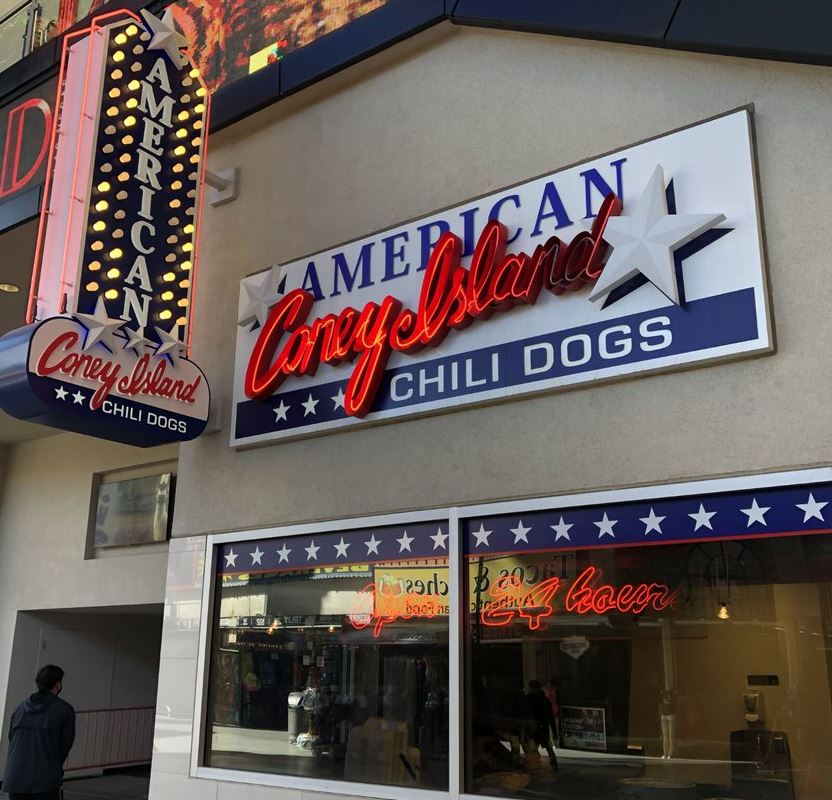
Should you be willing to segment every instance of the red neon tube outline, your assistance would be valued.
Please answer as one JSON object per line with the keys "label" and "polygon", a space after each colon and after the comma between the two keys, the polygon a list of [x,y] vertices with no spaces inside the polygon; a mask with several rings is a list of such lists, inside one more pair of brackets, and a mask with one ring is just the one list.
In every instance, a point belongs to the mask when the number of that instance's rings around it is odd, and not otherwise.
{"label": "red neon tube outline", "polygon": [[[118,18],[131,19],[141,25],[139,17],[132,12],[124,10],[116,10],[95,17],[91,22],[90,27],[68,33],[63,37],[61,62],[58,78],[58,93],[53,114],[51,135],[49,145],[49,150],[35,253],[35,257],[26,316],[27,324],[35,322],[37,296],[41,273],[41,261],[48,217],[51,188],[54,177],[54,164],[59,122],[64,98],[62,88],[64,84],[69,48],[75,41],[92,34],[93,30],[104,20]],[[59,291],[63,288],[65,275],[62,270]],[[75,182],[75,176],[73,176],[73,186]]]}

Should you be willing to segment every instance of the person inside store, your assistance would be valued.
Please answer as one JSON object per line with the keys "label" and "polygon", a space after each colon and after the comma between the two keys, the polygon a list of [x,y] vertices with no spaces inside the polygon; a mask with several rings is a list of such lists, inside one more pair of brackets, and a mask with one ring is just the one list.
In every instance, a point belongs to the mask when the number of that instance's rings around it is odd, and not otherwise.
{"label": "person inside store", "polygon": [[59,800],[63,779],[63,766],[71,750],[75,736],[75,712],[71,705],[58,697],[63,687],[64,670],[54,665],[46,665],[39,670],[35,679],[37,691],[21,702],[12,713],[9,729],[9,749],[2,787],[10,796],[10,800]]}
{"label": "person inside store", "polygon": [[539,747],[543,747],[547,752],[552,770],[557,772],[559,768],[551,736],[556,734],[556,725],[551,702],[542,689],[541,683],[537,680],[530,680],[524,698],[524,725],[523,748],[526,754],[526,767],[532,767],[535,761],[539,760]]}

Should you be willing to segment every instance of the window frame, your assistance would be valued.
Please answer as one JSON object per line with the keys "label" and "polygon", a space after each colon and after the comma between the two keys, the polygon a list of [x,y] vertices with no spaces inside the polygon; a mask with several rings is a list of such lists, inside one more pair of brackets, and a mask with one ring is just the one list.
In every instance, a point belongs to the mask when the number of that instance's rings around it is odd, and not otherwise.
{"label": "window frame", "polygon": [[[638,501],[651,501],[697,494],[714,494],[781,487],[818,482],[832,482],[832,467],[774,472],[573,493],[524,499],[482,503],[391,514],[365,516],[326,521],[211,534],[205,537],[205,570],[203,578],[196,685],[189,777],[235,783],[388,800],[506,800],[492,795],[465,793],[464,786],[465,729],[463,724],[465,660],[463,635],[465,620],[462,543],[460,533],[464,521],[473,517],[532,512]],[[208,714],[208,675],[214,610],[216,557],[219,545],[244,541],[346,531],[358,528],[434,522],[448,525],[449,607],[449,786],[447,791],[339,781],[209,767],[204,765],[205,725]]]}

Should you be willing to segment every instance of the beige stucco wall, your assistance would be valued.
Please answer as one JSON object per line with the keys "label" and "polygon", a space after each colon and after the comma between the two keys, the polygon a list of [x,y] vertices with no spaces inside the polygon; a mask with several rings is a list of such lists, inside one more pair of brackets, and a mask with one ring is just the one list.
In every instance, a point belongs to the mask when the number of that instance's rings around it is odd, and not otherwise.
{"label": "beige stucco wall", "polygon": [[[179,560],[197,565],[195,585],[169,590],[168,607],[198,608],[202,534],[298,521],[824,464],[832,453],[828,406],[832,377],[823,357],[832,344],[832,325],[828,322],[827,193],[832,177],[828,130],[832,127],[832,72],[826,69],[448,26],[428,32],[225,131],[213,138],[209,167],[242,169],[239,200],[205,212],[195,333],[195,358],[205,370],[222,408],[223,430],[181,447],[175,534]],[[239,279],[247,274],[548,171],[749,103],[754,103],[778,352],[773,356],[543,396],[511,403],[240,452],[227,445]],[[194,683],[197,672],[197,633],[169,628],[165,634],[159,699],[164,742],[154,767],[151,800],[194,798],[317,797],[313,794],[187,779]]]}
{"label": "beige stucco wall", "polygon": [[[815,360],[832,341],[826,296],[827,194],[832,176],[828,130],[832,123],[832,72],[826,69],[472,29],[445,29],[443,39],[431,33],[348,73],[281,104],[215,136],[211,147],[210,168],[241,167],[241,196],[234,204],[205,210],[194,350],[223,406],[224,430],[183,447],[176,536],[281,522],[754,471],[827,463],[832,452],[827,398],[832,388],[832,374]],[[624,382],[243,452],[228,448],[228,428],[239,279],[246,274],[550,170],[748,103],[754,103],[778,353],[771,357]]]}
{"label": "beige stucco wall", "polygon": [[[154,544],[148,548],[120,549],[101,559],[85,559],[93,474],[177,458],[175,446],[143,450],[70,434],[64,434],[7,447],[6,468],[0,496],[0,709],[8,698],[7,707],[3,710],[0,734],[0,768],[5,760],[5,723],[17,697],[6,698],[18,611],[159,604],[163,603],[167,562],[167,546]],[[29,687],[32,681],[15,674],[14,685]],[[32,666],[27,662],[25,668],[28,673]]]}

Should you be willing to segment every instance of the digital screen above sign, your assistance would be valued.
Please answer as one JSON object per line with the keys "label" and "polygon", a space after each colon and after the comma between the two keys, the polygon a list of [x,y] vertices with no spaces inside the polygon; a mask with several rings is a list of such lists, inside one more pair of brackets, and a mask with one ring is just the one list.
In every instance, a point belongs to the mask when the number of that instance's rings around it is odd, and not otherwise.
{"label": "digital screen above sign", "polygon": [[0,381],[0,406],[13,416],[65,429],[144,446],[193,438],[204,430],[209,408],[209,389],[202,371],[187,358],[196,268],[196,255],[209,98],[198,69],[182,51],[188,42],[175,28],[170,11],[162,18],[116,11],[92,19],[90,27],[65,38],[44,196],[28,315],[30,326],[8,334],[0,342],[4,381]]}
{"label": "digital screen above sign", "polygon": [[232,0],[223,4],[208,0],[179,0],[172,7],[176,21],[192,44],[194,60],[205,77],[207,85],[213,90],[256,71],[329,33],[342,28],[358,18],[385,5],[388,0],[317,0],[311,3],[304,0]]}

